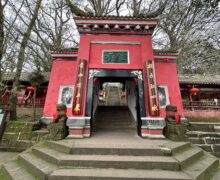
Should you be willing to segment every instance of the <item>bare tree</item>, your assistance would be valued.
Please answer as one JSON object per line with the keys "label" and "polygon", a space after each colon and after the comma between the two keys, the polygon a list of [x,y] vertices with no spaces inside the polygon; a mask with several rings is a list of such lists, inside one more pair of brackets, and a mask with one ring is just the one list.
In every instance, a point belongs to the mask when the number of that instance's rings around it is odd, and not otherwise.
{"label": "bare tree", "polygon": [[[30,39],[31,32],[33,28],[38,15],[39,10],[41,5],[42,0],[37,0],[36,5],[33,12],[29,12],[32,16],[27,28],[26,32],[25,32],[21,42],[20,50],[19,51],[17,64],[16,69],[16,73],[13,85],[13,87],[10,98],[10,118],[11,120],[15,120],[17,119],[16,114],[17,93],[17,92],[19,84],[19,80],[21,75],[22,70],[25,59],[25,51],[28,43],[29,37]],[[27,5],[29,4],[26,0]]]}

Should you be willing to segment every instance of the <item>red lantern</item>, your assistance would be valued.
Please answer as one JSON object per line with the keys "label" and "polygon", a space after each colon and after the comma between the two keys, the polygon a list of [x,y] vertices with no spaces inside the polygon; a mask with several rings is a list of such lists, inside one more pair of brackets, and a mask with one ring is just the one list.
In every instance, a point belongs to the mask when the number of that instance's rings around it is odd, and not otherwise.
{"label": "red lantern", "polygon": [[27,91],[32,92],[36,91],[35,90],[35,88],[31,86],[28,86],[27,89]]}
{"label": "red lantern", "polygon": [[200,93],[200,89],[196,88],[195,89],[194,87],[190,89],[190,93],[194,95],[196,95],[199,91]]}
{"label": "red lantern", "polygon": [[126,92],[121,92],[121,97],[126,97]]}

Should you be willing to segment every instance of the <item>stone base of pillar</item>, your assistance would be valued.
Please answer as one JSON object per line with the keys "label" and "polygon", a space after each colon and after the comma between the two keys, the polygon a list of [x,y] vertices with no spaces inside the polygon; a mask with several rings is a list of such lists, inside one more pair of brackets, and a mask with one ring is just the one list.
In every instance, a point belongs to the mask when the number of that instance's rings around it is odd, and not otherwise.
{"label": "stone base of pillar", "polygon": [[67,138],[85,138],[90,137],[91,133],[90,122],[90,117],[69,117],[67,121],[67,125],[69,128],[69,136],[68,134]]}
{"label": "stone base of pillar", "polygon": [[149,127],[144,127],[144,125],[141,129],[141,135],[143,138],[147,138],[160,139],[164,139],[165,137],[163,134],[163,129],[149,129]]}
{"label": "stone base of pillar", "polygon": [[86,138],[90,137],[91,133],[90,132],[90,127],[69,127],[69,136],[68,134],[67,138]]}
{"label": "stone base of pillar", "polygon": [[143,117],[142,119],[141,117],[142,123],[141,132],[141,136],[144,138],[150,138],[159,139],[163,139],[166,137],[163,134],[163,129],[165,125],[165,121],[164,118],[154,117],[156,118],[148,117]]}

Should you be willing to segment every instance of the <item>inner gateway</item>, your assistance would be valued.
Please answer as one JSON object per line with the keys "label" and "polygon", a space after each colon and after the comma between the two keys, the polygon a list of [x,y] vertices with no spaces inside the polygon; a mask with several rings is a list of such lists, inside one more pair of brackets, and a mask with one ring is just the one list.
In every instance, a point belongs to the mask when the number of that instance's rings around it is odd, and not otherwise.
{"label": "inner gateway", "polygon": [[138,133],[139,122],[138,114],[136,109],[138,102],[138,93],[137,78],[130,78],[108,77],[96,78],[94,82],[93,97],[92,123],[92,128],[93,132],[125,132]]}

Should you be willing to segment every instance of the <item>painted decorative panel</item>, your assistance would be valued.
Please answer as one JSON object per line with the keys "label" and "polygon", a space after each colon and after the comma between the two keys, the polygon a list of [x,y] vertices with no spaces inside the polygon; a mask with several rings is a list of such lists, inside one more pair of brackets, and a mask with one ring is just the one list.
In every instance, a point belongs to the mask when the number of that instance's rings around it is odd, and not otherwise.
{"label": "painted decorative panel", "polygon": [[103,63],[123,63],[127,64],[129,63],[128,52],[129,51],[103,51]]}
{"label": "painted decorative panel", "polygon": [[146,60],[146,75],[148,90],[148,94],[150,114],[152,116],[159,116],[159,107],[157,91],[156,81],[155,74],[154,62],[152,60],[148,60],[147,62]]}
{"label": "painted decorative panel", "polygon": [[83,93],[83,89],[85,81],[86,62],[88,61],[84,60],[80,60],[78,61],[77,74],[77,79],[75,87],[74,99],[73,104],[73,114],[76,115],[81,115],[82,113],[82,109]]}
{"label": "painted decorative panel", "polygon": [[74,86],[72,85],[61,85],[60,87],[59,94],[58,103],[62,103],[66,105],[68,108],[72,107],[73,98]]}
{"label": "painted decorative panel", "polygon": [[169,98],[167,86],[160,86],[162,85],[158,86],[157,91],[158,89],[158,94],[160,105],[161,108],[165,108],[167,104],[168,105],[170,103],[169,100]]}

